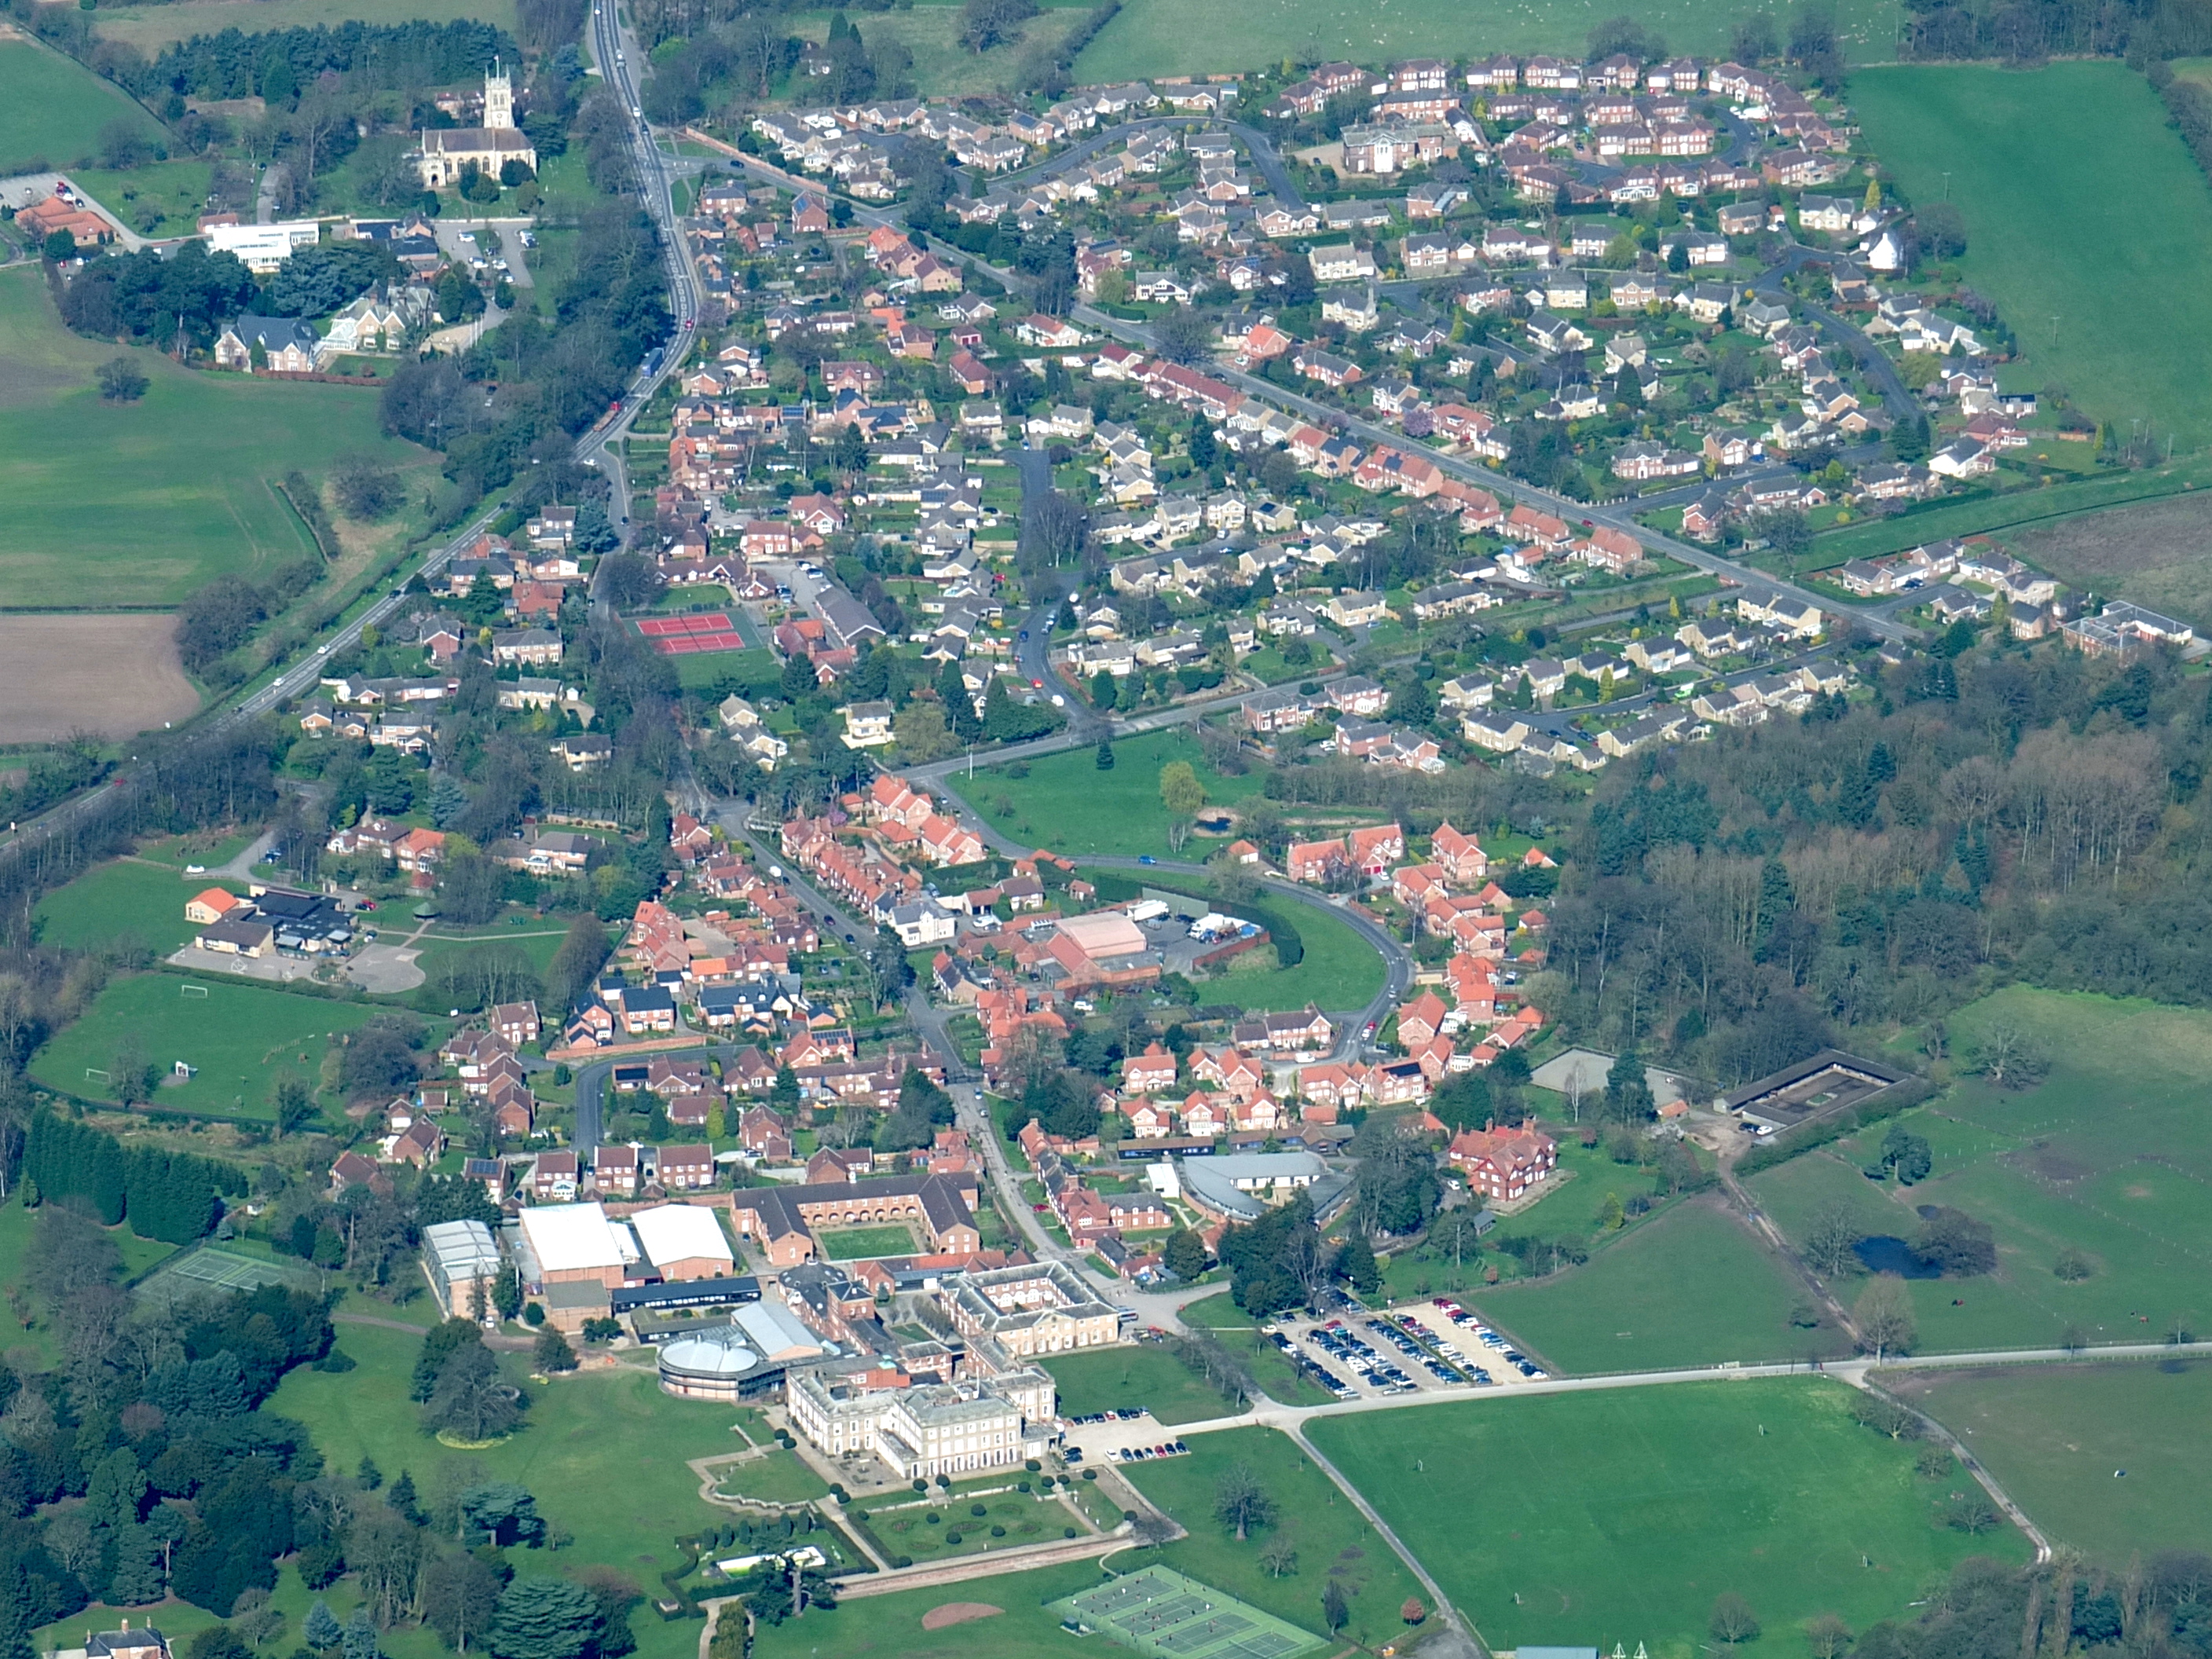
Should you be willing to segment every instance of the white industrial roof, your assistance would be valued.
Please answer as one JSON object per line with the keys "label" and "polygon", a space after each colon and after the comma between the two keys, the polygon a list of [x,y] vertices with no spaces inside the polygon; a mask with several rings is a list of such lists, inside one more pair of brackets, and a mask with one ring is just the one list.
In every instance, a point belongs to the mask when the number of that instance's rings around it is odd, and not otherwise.
{"label": "white industrial roof", "polygon": [[711,1208],[673,1202],[635,1212],[628,1220],[647,1259],[658,1266],[690,1258],[710,1258],[734,1263],[733,1253]]}
{"label": "white industrial roof", "polygon": [[547,1273],[628,1266],[639,1259],[639,1251],[628,1227],[608,1218],[599,1203],[527,1207],[520,1212],[520,1224],[526,1238],[542,1270]]}
{"label": "white industrial roof", "polygon": [[836,1351],[836,1346],[813,1334],[796,1316],[783,1307],[766,1301],[737,1307],[730,1322],[766,1359],[779,1360],[808,1358]]}

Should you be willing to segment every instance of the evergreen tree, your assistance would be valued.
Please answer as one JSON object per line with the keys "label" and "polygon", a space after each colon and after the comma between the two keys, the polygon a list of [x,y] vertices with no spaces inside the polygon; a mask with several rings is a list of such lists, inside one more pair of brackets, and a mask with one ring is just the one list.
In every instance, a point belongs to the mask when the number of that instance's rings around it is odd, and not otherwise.
{"label": "evergreen tree", "polygon": [[319,1597],[312,1606],[303,1622],[302,1635],[308,1645],[320,1652],[338,1645],[343,1637],[343,1627],[325,1601]]}
{"label": "evergreen tree", "polygon": [[386,1501],[392,1510],[413,1524],[421,1524],[423,1519],[418,1506],[416,1490],[410,1471],[403,1468],[400,1475],[392,1486]]}
{"label": "evergreen tree", "polygon": [[495,1620],[488,1635],[488,1644],[498,1659],[577,1659],[586,1649],[600,1622],[598,1604],[588,1590],[561,1579],[535,1577],[515,1579],[501,1595]]}
{"label": "evergreen tree", "polygon": [[1608,1115],[1619,1122],[1638,1124],[1656,1118],[1656,1104],[1645,1075],[1644,1063],[1637,1049],[1631,1046],[1615,1059],[1607,1077],[1607,1109]]}
{"label": "evergreen tree", "polygon": [[511,1261],[503,1265],[500,1273],[495,1279],[492,1293],[492,1306],[502,1321],[512,1321],[520,1311],[524,1296],[519,1269]]}
{"label": "evergreen tree", "polygon": [[1111,771],[1115,763],[1115,753],[1110,740],[1102,738],[1097,746],[1095,757],[1095,769],[1100,771]]}
{"label": "evergreen tree", "polygon": [[379,1650],[377,1630],[365,1605],[356,1608],[340,1632],[343,1659],[377,1659]]}
{"label": "evergreen tree", "polygon": [[577,1358],[570,1344],[559,1330],[550,1326],[540,1332],[533,1351],[533,1362],[539,1370],[550,1373],[573,1371],[577,1368]]}

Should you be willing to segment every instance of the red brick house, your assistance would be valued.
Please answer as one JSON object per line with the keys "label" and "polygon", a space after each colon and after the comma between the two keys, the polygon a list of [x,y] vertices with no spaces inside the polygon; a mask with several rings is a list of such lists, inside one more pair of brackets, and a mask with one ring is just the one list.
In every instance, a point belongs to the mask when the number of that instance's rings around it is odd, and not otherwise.
{"label": "red brick house", "polygon": [[1525,1121],[1518,1129],[1463,1130],[1452,1139],[1447,1152],[1448,1162],[1464,1174],[1470,1193],[1494,1201],[1521,1199],[1557,1168],[1556,1141],[1535,1128],[1532,1121]]}

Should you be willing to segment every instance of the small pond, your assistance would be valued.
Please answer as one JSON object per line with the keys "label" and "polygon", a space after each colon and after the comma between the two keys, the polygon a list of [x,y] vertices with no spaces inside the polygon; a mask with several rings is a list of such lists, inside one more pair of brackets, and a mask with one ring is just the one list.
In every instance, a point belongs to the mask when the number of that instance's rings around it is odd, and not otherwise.
{"label": "small pond", "polygon": [[1905,1240],[1893,1236],[1882,1235],[1861,1238],[1854,1247],[1855,1254],[1869,1272],[1893,1273],[1909,1279],[1941,1278],[1941,1268],[1920,1257]]}

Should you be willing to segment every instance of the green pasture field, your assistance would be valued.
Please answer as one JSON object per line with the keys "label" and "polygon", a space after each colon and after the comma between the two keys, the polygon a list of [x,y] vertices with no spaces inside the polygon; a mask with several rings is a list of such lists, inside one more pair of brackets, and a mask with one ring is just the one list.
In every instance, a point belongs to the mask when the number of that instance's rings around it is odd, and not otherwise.
{"label": "green pasture field", "polygon": [[1947,1486],[1914,1473],[1915,1446],[1889,1440],[1851,1420],[1852,1390],[1831,1380],[1807,1378],[1701,1383],[1477,1402],[1322,1419],[1309,1429],[1310,1441],[1372,1504],[1494,1650],[1547,1644],[1645,1645],[1657,1659],[1691,1659],[1704,1653],[1712,1601],[1729,1590],[1747,1598],[1776,1651],[1796,1651],[1795,1626],[1820,1613],[1836,1612],[1855,1630],[1876,1619],[1907,1617],[1907,1606],[1970,1553],[2024,1562],[2026,1541],[2009,1528],[1972,1537],[1942,1524]]}
{"label": "green pasture field", "polygon": [[[114,344],[80,338],[63,330],[35,266],[0,272],[0,495],[10,507],[0,519],[0,590],[23,606],[171,605],[215,576],[234,573],[254,580],[314,550],[305,530],[271,485],[294,467],[318,475],[346,453],[371,453],[411,472],[429,464],[427,452],[380,434],[374,391],[331,385],[262,380],[185,369],[156,350],[126,351],[151,382],[144,398],[120,407],[102,403],[92,384],[94,368],[118,354]],[[96,515],[100,534],[88,557],[87,514]]]}
{"label": "green pasture field", "polygon": [[1460,1299],[1567,1374],[1582,1375],[1824,1356],[1840,1351],[1837,1332],[1794,1327],[1789,1316],[1803,1295],[1799,1286],[1739,1224],[1709,1202],[1683,1205],[1594,1253],[1588,1263],[1540,1279],[1476,1291]]}
{"label": "green pasture field", "polygon": [[243,892],[243,884],[181,876],[179,872],[125,858],[105,862],[42,898],[33,915],[38,939],[44,945],[76,949],[110,946],[128,939],[163,955],[185,944],[198,932],[198,926],[185,920],[185,902],[209,886],[222,886],[234,893]]}
{"label": "green pasture field", "polygon": [[[1372,65],[1419,54],[1462,58],[1502,52],[1561,52],[1580,59],[1601,11],[1543,0],[1469,8],[1444,0],[1397,0],[1382,9],[1349,0],[1258,0],[1239,6],[1190,6],[1174,0],[1130,0],[1078,58],[1073,78],[1085,82],[1273,67],[1293,57],[1316,62],[1339,57]],[[1731,26],[1741,10],[1711,0],[1655,0],[1635,15],[1677,51],[1724,57]],[[1847,0],[1836,9],[1838,31],[1847,54],[1855,59],[1892,56],[1895,34],[1894,12],[1869,0]]]}
{"label": "green pasture field", "polygon": [[[902,43],[913,55],[915,82],[922,97],[955,97],[1006,91],[1015,76],[1018,63],[1032,45],[1054,46],[1081,21],[1081,9],[1054,4],[1023,25],[1021,42],[998,47],[979,56],[959,45],[962,14],[957,6],[919,4],[907,10],[869,13],[856,20],[865,42],[872,46],[887,38]],[[817,12],[792,18],[793,31],[818,45],[825,41],[832,13]]]}
{"label": "green pasture field", "polygon": [[[1983,1278],[1910,1282],[1923,1352],[2054,1345],[2069,1325],[2093,1344],[2155,1340],[2177,1319],[2198,1329],[2212,1310],[2204,1278],[2212,1263],[2212,1224],[2200,1197],[2212,1170],[2212,1126],[2202,1110],[2203,1075],[2212,1061],[2212,1014],[2136,1001],[2011,988],[1971,1005],[1946,1021],[1954,1055],[1971,1054],[1977,1036],[2000,1018],[2033,1033],[2054,1058],[2048,1080],[2027,1093],[2002,1093],[1972,1079],[1898,1121],[1931,1143],[1933,1175],[1910,1189],[1868,1182],[1859,1170],[1874,1158],[1887,1124],[1752,1177],[1749,1188],[1786,1236],[1801,1240],[1812,1217],[1831,1201],[1849,1203],[1869,1230],[1911,1238],[1921,1205],[1954,1206],[1992,1226],[2000,1254],[1997,1273]],[[2071,1285],[2052,1272],[2059,1251],[2069,1246],[2087,1255],[2095,1272]],[[1838,1289],[1847,1304],[1857,1288],[1849,1281]]]}
{"label": "green pasture field", "polygon": [[[1237,778],[1224,777],[1206,764],[1199,744],[1182,730],[1164,730],[1116,741],[1115,769],[1100,772],[1091,745],[1030,759],[1026,777],[1013,778],[1006,766],[978,767],[971,780],[964,770],[945,776],[945,786],[969,803],[993,827],[1018,840],[1070,857],[1168,855],[1170,816],[1159,798],[1159,774],[1172,761],[1190,762],[1212,803],[1231,805],[1259,793],[1262,780],[1256,771]],[[1196,861],[1212,850],[1210,843],[1193,842],[1182,855]]]}
{"label": "green pasture field", "polygon": [[[1426,1596],[1419,1583],[1363,1516],[1295,1441],[1274,1430],[1255,1427],[1203,1435],[1191,1441],[1191,1455],[1124,1467],[1125,1476],[1191,1535],[1158,1551],[1115,1558],[1133,1568],[1155,1562],[1210,1584],[1307,1631],[1323,1632],[1319,1602],[1324,1586],[1334,1578],[1346,1595],[1352,1613],[1343,1635],[1364,1645],[1378,1645],[1405,1632],[1398,1613],[1407,1596]],[[1222,1473],[1239,1463],[1249,1469],[1273,1502],[1277,1520],[1242,1543],[1213,1515],[1215,1495]],[[1296,1571],[1277,1578],[1261,1566],[1260,1553],[1279,1534],[1299,1551]],[[1421,1410],[1409,1417],[1427,1421],[1431,1413]]]}
{"label": "green pasture field", "polygon": [[2212,295],[2172,276],[2212,260],[2212,192],[2145,79],[2117,62],[2069,62],[2025,73],[1981,67],[1897,67],[1865,70],[1853,76],[1850,98],[1870,146],[1915,201],[1934,201],[1948,191],[1964,217],[1969,244],[1961,264],[1967,282],[1994,301],[2046,380],[2063,381],[2085,414],[2123,427],[2139,418],[2191,449],[2212,441],[2212,390],[2191,367],[2212,342]]}
{"label": "green pasture field", "polygon": [[[288,1070],[315,1081],[330,1036],[360,1027],[377,1011],[358,1004],[297,994],[258,985],[157,973],[128,976],[110,983],[81,1018],[64,1030],[33,1055],[32,1073],[46,1085],[90,1099],[106,1098],[106,1085],[86,1075],[88,1068],[111,1069],[118,1041],[128,1032],[136,1036],[151,1063],[164,1070],[179,1059],[199,1067],[191,1080],[156,1090],[156,1108],[263,1117],[278,1077]],[[184,995],[186,987],[205,988],[206,997]]]}
{"label": "green pasture field", "polygon": [[1816,536],[1810,549],[1794,561],[1758,555],[1761,567],[1795,577],[1833,568],[1853,559],[1876,557],[1932,541],[1990,532],[2027,532],[2134,502],[2172,497],[2212,483],[2212,468],[2199,459],[2139,472],[2117,472],[1998,496],[1977,498],[1891,519],[1869,520]]}
{"label": "green pasture field", "polygon": [[54,50],[20,36],[0,40],[0,174],[31,170],[27,164],[43,158],[46,167],[69,169],[96,150],[102,129],[117,119],[130,121],[150,137],[159,134],[158,122],[120,90]]}
{"label": "green pasture field", "polygon": [[913,1231],[903,1224],[880,1227],[828,1230],[818,1236],[825,1256],[831,1260],[848,1261],[917,1254],[917,1246]]}
{"label": "green pasture field", "polygon": [[[683,1561],[675,1537],[731,1518],[729,1510],[704,1503],[687,1461],[744,1449],[729,1407],[665,1395],[650,1369],[592,1370],[526,1388],[532,1401],[523,1426],[498,1446],[467,1453],[447,1449],[424,1431],[407,1388],[421,1340],[408,1332],[341,1322],[338,1345],[359,1366],[343,1376],[299,1368],[288,1375],[267,1408],[306,1425],[332,1468],[353,1469],[366,1455],[392,1480],[406,1468],[426,1497],[437,1491],[448,1467],[471,1468],[489,1480],[517,1481],[536,1495],[541,1514],[574,1540],[557,1553],[516,1550],[509,1557],[519,1575],[554,1577],[585,1562],[617,1566],[653,1595],[659,1591],[656,1574]],[[695,1659],[700,1627],[695,1621],[662,1621],[641,1607],[633,1618],[641,1659]],[[428,1630],[393,1629],[380,1638],[392,1659],[450,1659],[449,1652]],[[507,1356],[510,1381],[524,1382],[525,1357]]]}
{"label": "green pasture field", "polygon": [[1163,1425],[1175,1425],[1230,1416],[1234,1409],[1223,1395],[1160,1345],[1119,1345],[1100,1352],[1050,1356],[1037,1362],[1055,1378],[1060,1415],[1072,1418],[1119,1408],[1146,1408]]}
{"label": "green pasture field", "polygon": [[2119,1569],[2139,1550],[2146,1559],[2163,1549],[2212,1550],[2212,1519],[2201,1499],[2212,1474],[2212,1444],[2202,1431],[2212,1407],[2212,1366],[2199,1357],[2157,1362],[2011,1366],[1971,1371],[1892,1373],[1887,1384],[1957,1433],[2047,1535],[2086,1551],[2095,1561]]}
{"label": "green pasture field", "polygon": [[[188,236],[195,234],[198,216],[205,211],[214,170],[210,162],[173,161],[155,162],[126,172],[79,168],[70,173],[71,181],[141,234],[166,237]],[[140,214],[149,208],[161,216],[149,225],[141,222]]]}
{"label": "green pasture field", "polygon": [[513,32],[516,23],[514,0],[181,0],[181,3],[102,8],[95,18],[96,34],[135,46],[151,58],[164,46],[199,34],[213,34],[232,27],[254,33],[295,27],[335,26],[350,19],[380,25],[420,20],[437,23],[480,18]]}
{"label": "green pasture field", "polygon": [[[1086,1561],[961,1583],[842,1601],[835,1610],[775,1625],[761,1624],[754,1633],[752,1659],[818,1659],[825,1651],[838,1659],[1036,1659],[1039,1654],[1058,1651],[1070,1641],[1048,1604],[1103,1581],[1097,1565]],[[923,1628],[922,1618],[937,1607],[965,1601],[1000,1609],[994,1614],[932,1630]],[[683,1628],[696,1644],[697,1626],[686,1625]]]}
{"label": "green pasture field", "polygon": [[768,1503],[796,1504],[826,1497],[829,1487],[796,1453],[773,1446],[764,1455],[721,1469],[716,1489],[729,1496],[748,1498]]}

